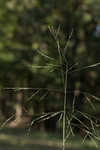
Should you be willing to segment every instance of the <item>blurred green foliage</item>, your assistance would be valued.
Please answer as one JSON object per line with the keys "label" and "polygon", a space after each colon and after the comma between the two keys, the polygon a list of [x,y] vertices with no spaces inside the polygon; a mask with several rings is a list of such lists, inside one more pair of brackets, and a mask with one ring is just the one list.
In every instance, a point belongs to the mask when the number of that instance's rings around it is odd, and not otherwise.
{"label": "blurred green foliage", "polygon": [[[68,40],[73,28],[73,34],[69,42],[66,54],[68,58],[69,66],[73,65],[74,63],[79,62],[79,68],[83,66],[94,64],[99,62],[100,58],[99,52],[100,42],[100,33],[96,36],[96,28],[99,24],[100,16],[100,0],[83,0],[85,1],[77,0],[76,1],[70,0],[34,0],[22,0],[1,0],[0,3],[0,69],[0,80],[1,96],[7,95],[11,95],[9,99],[12,106],[10,107],[14,107],[13,103],[15,102],[14,97],[14,91],[1,90],[4,88],[20,87],[35,88],[40,88],[59,89],[63,90],[61,78],[59,71],[59,68],[55,69],[54,65],[59,65],[59,57],[56,42],[54,38],[50,32],[48,27],[52,27],[57,31],[60,26],[59,39],[62,52],[64,47]],[[24,100],[23,104],[29,110],[34,108],[33,112],[38,108],[44,108],[37,111],[40,113],[42,111],[48,110],[48,112],[50,108],[51,111],[62,108],[63,100],[63,95],[58,92],[53,91],[48,93],[48,95],[43,97],[45,90],[41,92],[35,97],[32,98],[31,102],[26,104],[26,100],[34,93],[34,90],[29,91],[25,90],[24,93]],[[97,68],[80,72],[79,71],[78,80],[82,79],[81,80],[84,91],[89,91],[95,95],[100,96],[99,77],[100,70]],[[49,57],[44,57],[41,53],[47,56]],[[72,81],[69,85],[73,85]],[[43,67],[46,65],[48,67]],[[39,103],[38,101],[42,101]]]}
{"label": "blurred green foliage", "polygon": [[[21,128],[17,129],[13,129],[5,128],[0,131],[0,146],[2,149],[3,150],[10,150],[15,149],[15,150],[19,149],[19,150],[23,149],[24,150],[28,150],[26,149],[32,150],[33,148],[37,150],[53,150],[51,149],[57,150],[59,147],[59,150],[63,149],[62,148],[62,142],[60,136],[56,134],[52,133],[48,133],[48,134],[44,132],[37,132],[33,130],[29,135],[27,135],[27,131]],[[78,136],[72,139],[71,143],[67,143],[66,146],[68,148],[71,150],[88,150],[92,150],[92,149],[96,150],[95,144],[90,140],[87,140],[85,144],[84,142],[82,145],[82,139]]]}

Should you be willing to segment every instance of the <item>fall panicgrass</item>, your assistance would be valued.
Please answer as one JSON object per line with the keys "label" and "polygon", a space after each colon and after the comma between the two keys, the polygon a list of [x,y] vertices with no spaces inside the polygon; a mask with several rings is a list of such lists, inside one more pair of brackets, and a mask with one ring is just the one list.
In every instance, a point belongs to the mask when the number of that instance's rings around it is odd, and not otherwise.
{"label": "fall panicgrass", "polygon": [[[30,123],[29,132],[31,128],[35,123],[47,120],[58,115],[60,115],[59,121],[61,121],[62,119],[63,129],[62,133],[63,135],[62,143],[63,147],[63,150],[65,150],[67,141],[71,135],[74,136],[75,136],[75,134],[73,130],[73,127],[79,126],[77,127],[82,130],[85,134],[83,138],[83,144],[87,138],[88,137],[91,139],[98,149],[98,145],[96,141],[100,141],[100,138],[96,131],[96,130],[99,125],[100,124],[96,123],[97,118],[88,114],[75,109],[75,95],[74,97],[72,107],[72,111],[70,112],[66,109],[68,108],[67,104],[69,100],[68,98],[68,94],[70,93],[74,93],[73,89],[72,91],[69,91],[68,88],[68,77],[70,74],[89,69],[96,67],[100,65],[100,63],[98,63],[80,68],[78,69],[74,69],[73,71],[73,67],[77,65],[77,63],[69,67],[68,61],[65,56],[68,50],[68,45],[73,33],[73,29],[66,44],[63,50],[61,49],[60,42],[58,37],[60,32],[60,25],[56,31],[53,27],[49,27],[49,31],[50,31],[56,43],[59,58],[59,62],[58,64],[52,63],[55,62],[55,59],[45,54],[39,50],[36,50],[38,54],[47,59],[50,61],[52,61],[50,65],[42,66],[35,65],[31,67],[34,69],[35,68],[41,69],[46,68],[48,68],[53,71],[59,68],[60,73],[63,87],[62,88],[63,90],[54,89],[44,88],[32,88],[24,87],[8,88],[3,89],[6,90],[12,90],[16,91],[23,90],[31,90],[35,89],[36,90],[26,101],[26,103],[29,103],[32,99],[35,96],[42,90],[46,92],[40,97],[40,101],[44,100],[44,98],[47,94],[47,93],[52,91],[55,92],[63,92],[64,94],[63,110],[61,110],[57,112],[52,112],[40,114],[36,119],[32,120],[31,125]],[[94,110],[95,108],[90,98],[95,99],[95,100],[100,102],[100,98],[97,97],[91,94],[84,91],[80,91],[80,93],[83,93],[88,102]],[[83,122],[80,118],[77,117],[76,113],[82,116],[82,117],[88,121],[89,125],[89,126]],[[1,128],[7,124],[9,120],[10,120],[15,116],[13,115],[1,125]],[[63,71],[61,67],[60,67],[63,63],[64,61],[65,63],[65,70]],[[79,123],[78,125],[73,123],[73,119],[77,121]]]}

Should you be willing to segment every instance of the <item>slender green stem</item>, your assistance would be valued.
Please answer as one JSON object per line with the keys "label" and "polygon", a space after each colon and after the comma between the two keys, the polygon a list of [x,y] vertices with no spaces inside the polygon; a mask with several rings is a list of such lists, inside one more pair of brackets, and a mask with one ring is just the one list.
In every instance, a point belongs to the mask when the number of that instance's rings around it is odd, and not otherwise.
{"label": "slender green stem", "polygon": [[64,94],[65,92],[64,97],[64,109],[63,122],[63,150],[65,150],[65,146],[66,132],[66,112],[67,98],[67,82],[68,74],[68,70],[66,66],[65,82],[64,89]]}

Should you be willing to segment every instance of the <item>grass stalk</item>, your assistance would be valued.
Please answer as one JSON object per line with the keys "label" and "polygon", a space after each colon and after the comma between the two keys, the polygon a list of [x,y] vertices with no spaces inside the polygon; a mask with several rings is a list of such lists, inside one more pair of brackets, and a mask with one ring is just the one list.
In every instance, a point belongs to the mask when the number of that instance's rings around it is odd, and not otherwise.
{"label": "grass stalk", "polygon": [[62,109],[64,109],[63,122],[63,150],[65,150],[66,134],[66,113],[67,109],[66,111],[67,107],[66,108],[67,104],[67,84],[68,74],[68,70],[66,65],[65,81],[64,90],[64,108]]}

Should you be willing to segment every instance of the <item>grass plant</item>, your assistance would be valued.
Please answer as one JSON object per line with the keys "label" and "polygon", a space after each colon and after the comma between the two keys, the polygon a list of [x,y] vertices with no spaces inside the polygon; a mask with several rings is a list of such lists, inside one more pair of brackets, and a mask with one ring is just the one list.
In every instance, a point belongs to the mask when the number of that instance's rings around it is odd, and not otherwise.
{"label": "grass plant", "polygon": [[[48,68],[52,72],[58,68],[61,75],[62,85],[63,86],[61,91],[57,89],[41,88],[25,88],[21,87],[11,88],[6,88],[6,90],[24,90],[37,89],[37,91],[30,96],[27,100],[26,103],[29,103],[33,97],[37,95],[41,90],[45,91],[45,94],[39,99],[42,100],[43,100],[46,94],[47,94],[46,92],[50,92],[52,91],[56,92],[57,91],[62,92],[64,93],[63,106],[63,110],[62,110],[55,112],[51,112],[42,114],[32,121],[29,129],[30,132],[31,126],[33,126],[35,123],[50,119],[51,118],[55,116],[60,115],[60,121],[62,121],[63,127],[62,135],[63,133],[62,140],[62,149],[65,150],[66,148],[66,143],[70,136],[75,136],[75,134],[73,130],[73,126],[77,126],[77,124],[73,124],[72,121],[74,118],[77,122],[81,123],[80,124],[79,128],[82,129],[85,134],[83,138],[83,143],[85,142],[87,137],[90,138],[95,145],[97,149],[99,149],[98,142],[96,141],[100,141],[100,139],[97,128],[99,125],[97,120],[95,117],[77,110],[76,111],[74,107],[75,103],[75,98],[73,101],[73,105],[72,110],[70,113],[67,109],[67,102],[69,101],[68,97],[68,93],[74,93],[74,91],[73,90],[69,91],[68,88],[68,76],[70,76],[70,74],[85,70],[90,69],[96,67],[100,65],[100,63],[98,63],[91,65],[85,66],[81,68],[75,69],[73,71],[73,66],[77,65],[77,63],[69,67],[68,61],[65,55],[68,51],[68,46],[71,38],[73,34],[73,29],[69,37],[69,38],[63,49],[63,51],[60,45],[60,40],[58,37],[60,33],[60,25],[56,31],[53,27],[49,27],[50,32],[52,35],[55,41],[59,57],[59,63],[55,64],[55,59],[45,54],[39,50],[36,50],[38,54],[52,62],[48,65],[44,66],[32,66],[32,68],[39,68],[37,69],[44,68]],[[97,100],[95,101],[100,101],[100,98],[97,97],[91,94],[84,91],[81,91],[79,92],[83,93],[87,100],[94,109],[94,106],[91,100],[91,98]],[[78,118],[76,114],[82,115],[83,118],[89,122],[89,126],[83,122]],[[10,118],[3,123],[1,127],[4,127],[10,119],[14,116],[10,116],[12,117]],[[63,62],[65,62],[64,67],[64,71],[62,68]]]}

